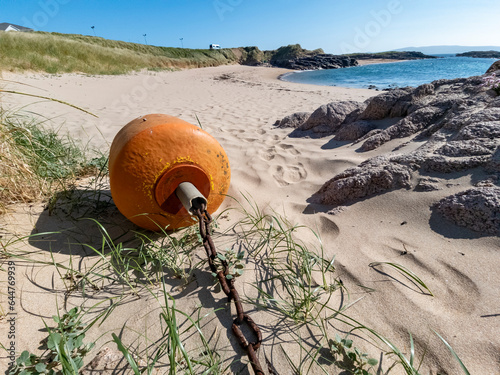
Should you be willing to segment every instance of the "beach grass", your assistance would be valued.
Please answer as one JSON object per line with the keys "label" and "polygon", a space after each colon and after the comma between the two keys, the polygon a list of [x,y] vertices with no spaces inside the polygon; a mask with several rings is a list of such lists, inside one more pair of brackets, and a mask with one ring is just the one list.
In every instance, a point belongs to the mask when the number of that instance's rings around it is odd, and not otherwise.
{"label": "beach grass", "polygon": [[9,71],[39,71],[53,74],[75,72],[100,75],[106,75],[123,74],[144,69],[155,70],[166,70],[215,66],[236,63],[238,59],[231,49],[214,50],[161,47],[110,40],[98,37],[70,34],[51,33],[41,32],[19,33],[0,32],[0,70]]}
{"label": "beach grass", "polygon": [[31,202],[48,200],[58,192],[70,190],[75,179],[93,175],[98,175],[106,168],[107,157],[98,151],[85,147],[68,135],[60,134],[48,126],[45,119],[18,111],[6,111],[0,108],[0,212],[5,210],[6,206],[18,202]]}

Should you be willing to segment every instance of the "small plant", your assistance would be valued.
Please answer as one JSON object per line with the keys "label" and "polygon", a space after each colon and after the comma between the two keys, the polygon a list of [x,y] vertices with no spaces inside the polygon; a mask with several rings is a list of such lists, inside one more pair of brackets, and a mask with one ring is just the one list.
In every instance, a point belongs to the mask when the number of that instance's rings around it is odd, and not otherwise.
{"label": "small plant", "polygon": [[353,341],[347,338],[342,339],[337,334],[334,339],[329,339],[329,348],[335,358],[335,365],[353,375],[368,375],[370,369],[377,365],[378,361],[374,358],[370,358],[368,354],[364,353],[356,347],[353,347]]}
{"label": "small plant", "polygon": [[[282,216],[276,213],[270,215],[263,212],[246,197],[245,198],[251,205],[251,210],[243,209],[244,218],[237,225],[241,232],[241,240],[247,248],[249,253],[259,261],[268,271],[269,277],[258,282],[255,286],[264,302],[265,307],[274,309],[297,323],[313,322],[326,306],[334,291],[338,290],[341,286],[340,282],[334,279],[334,259],[325,259],[320,237],[314,231],[302,226],[294,225]],[[317,240],[319,249],[310,250],[309,245],[300,240],[301,231],[310,230]]]}
{"label": "small plant", "polygon": [[[242,275],[244,270],[244,264],[242,263],[244,258],[244,251],[237,252],[232,249],[227,249],[222,253],[218,253],[215,262],[218,271],[224,270],[222,262],[226,262],[228,270],[228,274],[226,275],[226,279],[229,280],[233,279]],[[212,273],[213,278],[214,277],[218,276],[214,273]]]}
{"label": "small plant", "polygon": [[490,75],[486,76],[482,78],[483,82],[480,87],[486,87],[493,90],[497,95],[500,95],[500,78],[495,72]]}
{"label": "small plant", "polygon": [[61,317],[57,316],[53,316],[53,320],[57,323],[57,327],[53,329],[50,328],[44,323],[49,335],[44,342],[45,352],[41,355],[32,354],[27,351],[23,351],[16,361],[16,365],[9,371],[8,375],[33,375],[37,374],[60,375],[77,375],[79,370],[83,365],[83,358],[93,347],[95,343],[84,344],[85,333],[93,323],[88,326],[83,325],[81,319],[81,311],[76,306]]}
{"label": "small plant", "polygon": [[434,296],[433,294],[426,284],[413,272],[405,267],[399,264],[390,262],[372,262],[368,266],[374,268],[380,265],[387,265],[392,267],[399,271],[403,275],[418,287],[418,288],[426,290],[430,296]]}

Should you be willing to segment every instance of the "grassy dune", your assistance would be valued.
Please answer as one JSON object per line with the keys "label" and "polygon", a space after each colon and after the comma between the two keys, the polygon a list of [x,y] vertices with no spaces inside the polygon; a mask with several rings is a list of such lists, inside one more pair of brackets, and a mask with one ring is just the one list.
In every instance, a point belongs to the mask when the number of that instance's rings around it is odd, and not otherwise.
{"label": "grassy dune", "polygon": [[59,73],[76,72],[92,74],[121,74],[144,69],[157,70],[177,68],[189,68],[213,66],[236,63],[238,59],[232,49],[211,50],[159,47],[104,39],[104,38],[80,35],[38,32],[28,33],[0,32],[0,70],[9,71],[21,71],[25,70],[40,71],[54,74]]}

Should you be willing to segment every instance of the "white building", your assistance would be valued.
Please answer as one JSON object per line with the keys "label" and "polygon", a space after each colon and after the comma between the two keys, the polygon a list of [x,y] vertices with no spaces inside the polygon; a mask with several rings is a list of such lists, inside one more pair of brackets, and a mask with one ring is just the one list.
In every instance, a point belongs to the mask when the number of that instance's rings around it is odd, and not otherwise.
{"label": "white building", "polygon": [[20,31],[22,32],[33,31],[33,29],[17,25],[8,23],[0,23],[0,31]]}

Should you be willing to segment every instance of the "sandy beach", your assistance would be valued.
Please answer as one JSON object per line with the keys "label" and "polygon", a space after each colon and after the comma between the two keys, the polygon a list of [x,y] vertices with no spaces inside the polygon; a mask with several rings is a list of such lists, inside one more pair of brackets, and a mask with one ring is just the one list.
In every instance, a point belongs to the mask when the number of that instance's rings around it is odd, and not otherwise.
{"label": "sandy beach", "polygon": [[[397,153],[412,147],[407,138],[393,139],[375,150],[360,153],[352,143],[325,138],[288,138],[291,129],[275,128],[274,122],[295,112],[310,112],[327,103],[344,100],[363,101],[380,93],[373,90],[296,84],[278,80],[285,69],[232,65],[170,72],[145,72],[120,76],[92,76],[76,74],[50,75],[37,73],[3,74],[9,88],[59,99],[94,113],[95,117],[59,103],[12,95],[2,97],[2,105],[42,115],[50,126],[104,152],[108,150],[115,135],[126,123],[139,116],[154,113],[170,114],[194,124],[199,121],[204,129],[219,141],[228,154],[232,174],[229,195],[243,204],[248,196],[261,210],[278,213],[292,223],[309,227],[321,236],[325,258],[335,258],[335,275],[349,292],[344,295],[334,294],[328,305],[333,309],[349,306],[344,313],[378,332],[395,344],[410,357],[410,332],[415,342],[417,362],[423,358],[421,374],[460,374],[460,367],[435,332],[447,340],[472,374],[499,374],[500,326],[500,274],[498,270],[499,239],[460,228],[431,213],[430,206],[442,198],[472,186],[471,174],[452,173],[438,190],[426,192],[402,189],[381,194],[336,209],[311,203],[310,197],[333,176],[374,156]],[[16,350],[36,350],[45,334],[43,320],[49,323],[58,308],[105,303],[114,294],[91,292],[85,302],[80,294],[65,293],[64,282],[52,266],[37,266],[18,260],[16,266],[17,309]],[[49,216],[42,204],[19,204],[0,217],[0,235],[6,238],[65,229],[64,233],[19,243],[20,250],[34,252],[34,258],[52,262],[48,249],[54,250],[56,262],[83,262],[84,252],[75,244],[84,233],[99,246],[99,232],[93,222],[72,222],[60,215]],[[179,310],[193,315],[200,305],[204,314],[216,310],[203,325],[205,336],[212,337],[227,365],[236,359],[227,372],[236,374],[247,361],[229,332],[232,316],[225,297],[213,284],[209,271],[201,265],[194,282],[180,288],[179,280],[166,280]],[[147,331],[152,340],[158,331],[158,301],[151,297],[130,294],[101,328],[94,326],[87,334],[88,339],[98,341],[90,359],[103,347],[116,348],[110,333],[123,332],[123,340],[142,349],[146,347],[140,334]],[[284,351],[298,364],[305,358],[292,333],[299,332],[307,348],[323,339],[320,330],[295,326],[269,311],[245,304],[248,312],[263,329],[263,344],[259,354],[262,362],[267,357],[281,375],[293,373]],[[367,336],[356,330],[353,335],[354,344],[380,361],[385,371],[394,359],[380,342],[375,346],[363,339]],[[256,290],[250,285],[264,276],[256,272],[255,261],[246,260],[246,271],[235,284],[248,299],[256,298]],[[388,266],[369,267],[372,262],[393,262],[408,268],[426,283],[434,297],[423,291],[402,274]],[[116,210],[96,219],[114,223],[108,227],[113,236],[134,228]],[[231,211],[220,220],[220,231],[230,227],[240,216]],[[231,247],[234,236],[215,238],[219,248]],[[0,343],[7,337],[9,322],[4,318],[0,323]],[[331,319],[329,329],[343,335],[347,327]],[[234,199],[227,198],[218,212],[239,206]],[[301,239],[314,245],[317,241],[312,233],[305,231]],[[402,366],[396,366],[389,374],[403,374]],[[203,249],[197,249],[196,259],[204,259]],[[0,294],[0,305],[5,309],[6,295]],[[0,363],[2,371],[7,360],[2,352]],[[331,367],[332,374],[342,373]]]}

